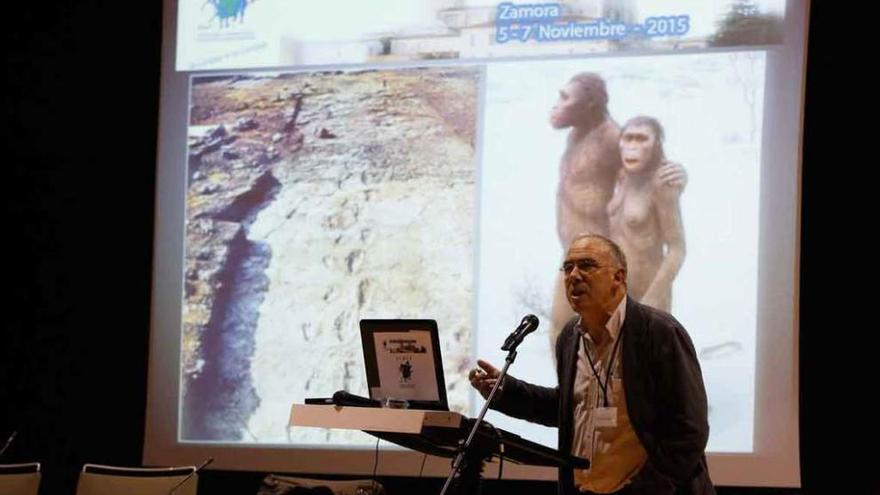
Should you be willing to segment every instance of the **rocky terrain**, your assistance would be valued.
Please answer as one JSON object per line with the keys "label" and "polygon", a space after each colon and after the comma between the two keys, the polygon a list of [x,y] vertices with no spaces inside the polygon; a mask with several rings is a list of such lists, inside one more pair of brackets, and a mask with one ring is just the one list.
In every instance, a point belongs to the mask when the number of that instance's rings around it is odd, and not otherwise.
{"label": "rocky terrain", "polygon": [[286,430],[290,405],[308,396],[330,395],[339,388],[366,395],[358,322],[362,318],[435,318],[439,322],[450,404],[461,411],[466,408],[467,388],[461,373],[469,358],[474,295],[473,282],[475,175],[475,137],[478,71],[466,68],[216,77],[194,79],[191,104],[182,357],[183,438],[267,442],[350,442],[358,435],[309,429]]}

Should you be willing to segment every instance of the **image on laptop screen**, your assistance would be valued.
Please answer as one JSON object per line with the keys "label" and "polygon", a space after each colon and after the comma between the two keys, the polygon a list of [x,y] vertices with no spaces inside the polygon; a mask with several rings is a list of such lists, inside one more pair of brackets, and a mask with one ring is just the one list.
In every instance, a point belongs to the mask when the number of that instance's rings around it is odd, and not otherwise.
{"label": "image on laptop screen", "polygon": [[437,325],[435,320],[381,320],[365,319],[360,321],[361,336],[364,353],[364,359],[370,398],[379,400],[408,401],[414,408],[448,410],[448,408]]}

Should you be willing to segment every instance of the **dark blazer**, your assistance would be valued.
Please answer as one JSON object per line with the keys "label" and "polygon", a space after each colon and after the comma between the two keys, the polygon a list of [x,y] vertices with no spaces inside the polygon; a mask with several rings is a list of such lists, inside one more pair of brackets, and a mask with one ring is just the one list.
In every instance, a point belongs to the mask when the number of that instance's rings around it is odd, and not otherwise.
{"label": "dark blazer", "polygon": [[[647,465],[632,479],[631,488],[635,494],[707,495],[716,493],[708,476],[704,450],[708,439],[707,402],[701,371],[692,342],[682,325],[670,315],[627,298],[625,320],[621,330],[621,354],[625,396],[629,417],[638,437],[648,454]],[[558,387],[552,388],[533,385],[509,376],[505,379],[501,393],[491,406],[507,415],[558,428],[559,434],[558,449],[563,452],[571,452],[573,425],[573,388],[576,370],[579,335],[574,317],[562,330],[556,345]],[[565,495],[578,494],[571,469],[559,468],[559,493]]]}

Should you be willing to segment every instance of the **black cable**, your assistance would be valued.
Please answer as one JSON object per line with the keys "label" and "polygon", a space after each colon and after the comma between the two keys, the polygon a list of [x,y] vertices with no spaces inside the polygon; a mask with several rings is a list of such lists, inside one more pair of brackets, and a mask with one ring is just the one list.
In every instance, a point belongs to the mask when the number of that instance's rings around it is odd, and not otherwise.
{"label": "black cable", "polygon": [[374,464],[372,478],[372,490],[374,494],[378,493],[377,486],[377,481],[376,479],[378,463],[379,455],[379,443],[381,439],[377,438],[374,457]]}
{"label": "black cable", "polygon": [[500,453],[499,460],[499,465],[498,480],[501,480],[503,475],[503,470],[505,453],[505,449],[502,437],[499,430],[496,430],[498,434],[499,440],[499,449]]}
{"label": "black cable", "polygon": [[419,479],[421,479],[423,474],[423,471],[428,454],[426,453],[425,453],[422,461],[419,473]]}
{"label": "black cable", "polygon": [[503,437],[500,430],[490,423],[486,421],[482,422],[492,429],[497,437],[499,442],[499,463],[498,480],[502,479],[504,460],[504,444]]}

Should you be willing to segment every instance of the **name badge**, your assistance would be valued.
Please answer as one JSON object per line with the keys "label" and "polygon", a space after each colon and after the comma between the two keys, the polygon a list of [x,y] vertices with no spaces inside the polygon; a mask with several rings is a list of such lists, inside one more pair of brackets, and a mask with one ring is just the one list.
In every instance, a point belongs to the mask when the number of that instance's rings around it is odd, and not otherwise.
{"label": "name badge", "polygon": [[594,425],[597,427],[617,427],[617,407],[599,407],[594,410]]}

